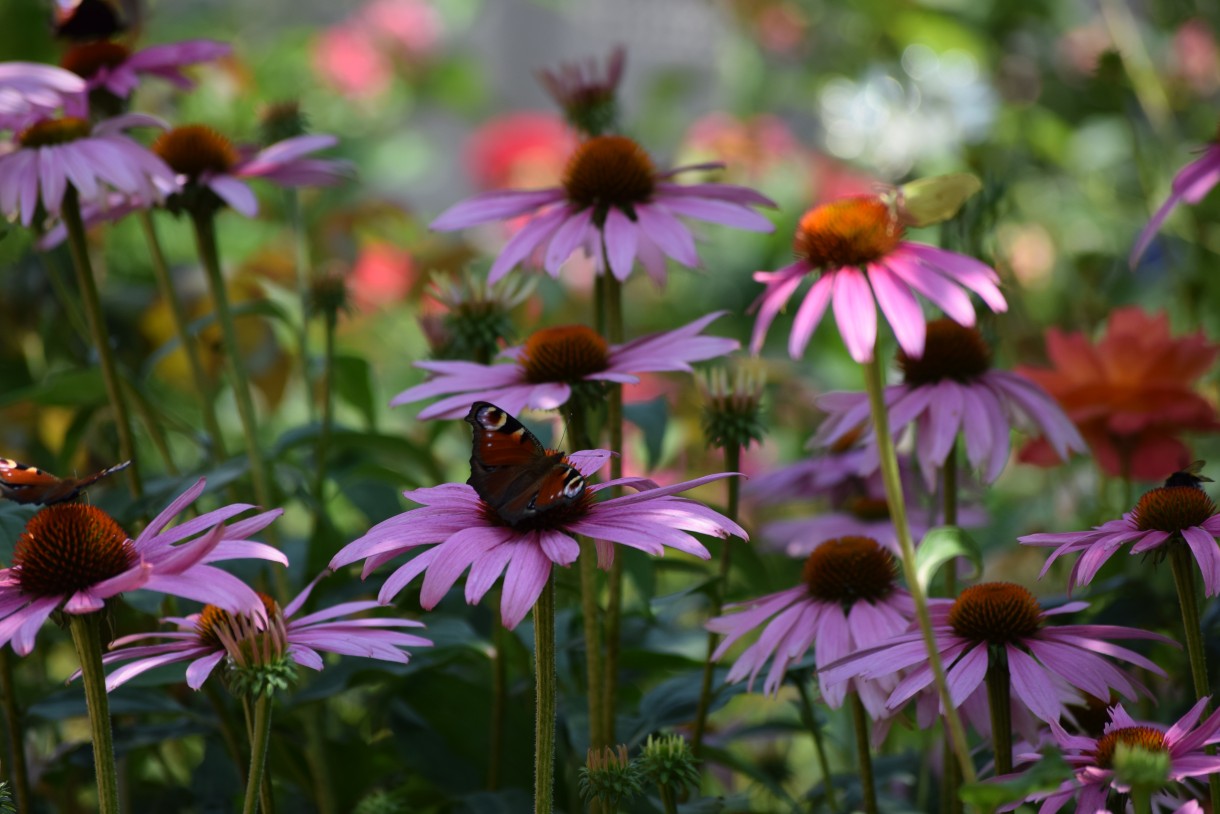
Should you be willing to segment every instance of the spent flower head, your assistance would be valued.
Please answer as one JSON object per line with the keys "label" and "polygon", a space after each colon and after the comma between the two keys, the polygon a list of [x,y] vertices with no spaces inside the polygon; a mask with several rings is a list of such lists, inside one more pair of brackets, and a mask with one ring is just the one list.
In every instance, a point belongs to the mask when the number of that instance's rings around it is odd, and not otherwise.
{"label": "spent flower head", "polygon": [[266,146],[291,138],[306,134],[308,130],[309,120],[301,108],[300,101],[296,99],[289,99],[265,105],[259,113],[260,143]]}
{"label": "spent flower head", "polygon": [[614,48],[607,59],[604,73],[600,71],[596,61],[591,59],[581,63],[564,63],[556,70],[541,70],[538,75],[539,81],[563,111],[567,120],[575,129],[588,136],[597,136],[616,131],[618,124],[618,112],[617,89],[623,75],[626,54],[624,46],[619,45]]}
{"label": "spent flower head", "polygon": [[738,364],[731,372],[722,367],[711,368],[705,375],[695,378],[703,399],[702,410],[702,423],[706,440],[711,445],[726,449],[730,447],[746,448],[753,442],[761,442],[767,430],[762,418],[762,400],[766,383],[765,372],[758,365]]}
{"label": "spent flower head", "polygon": [[439,317],[427,317],[440,323],[434,327],[433,355],[438,359],[472,360],[483,363],[490,362],[502,348],[502,343],[515,334],[512,311],[528,300],[536,286],[536,278],[511,278],[492,284],[473,271],[467,270],[456,276],[434,272],[427,293],[445,309]]}

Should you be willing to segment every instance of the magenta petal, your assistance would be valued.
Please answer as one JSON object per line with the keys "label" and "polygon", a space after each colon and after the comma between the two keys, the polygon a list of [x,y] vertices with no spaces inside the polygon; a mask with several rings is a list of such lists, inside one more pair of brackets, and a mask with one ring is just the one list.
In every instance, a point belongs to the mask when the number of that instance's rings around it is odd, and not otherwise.
{"label": "magenta petal", "polygon": [[556,231],[550,242],[545,257],[544,266],[546,271],[553,276],[557,276],[561,265],[579,248],[585,244],[592,222],[593,208],[587,207],[570,215]]}
{"label": "magenta petal", "polygon": [[639,243],[639,237],[636,224],[617,208],[611,207],[607,213],[602,236],[609,262],[610,272],[621,281],[625,281],[629,275],[635,260]]}
{"label": "magenta petal", "polygon": [[525,544],[520,546],[509,564],[504,580],[501,608],[502,622],[508,630],[513,630],[536,603],[550,576],[552,563],[537,545]]}
{"label": "magenta petal", "polygon": [[544,206],[563,200],[564,192],[558,188],[520,191],[516,190],[491,192],[466,200],[446,210],[429,225],[430,230],[451,231],[493,221],[509,219]]}
{"label": "magenta petal", "polygon": [[758,314],[752,334],[750,346],[751,353],[757,355],[760,350],[768,328],[776,316],[783,308],[811,269],[805,261],[798,261],[775,272],[757,272],[754,276],[755,280],[766,284],[764,291],[755,301],[750,310],[757,310]]}
{"label": "magenta petal", "polygon": [[1189,547],[1202,573],[1206,595],[1210,597],[1220,593],[1220,554],[1215,537],[1206,531],[1197,527],[1191,527],[1182,530],[1182,535]]}
{"label": "magenta petal", "polygon": [[833,309],[838,327],[850,354],[854,361],[863,364],[872,360],[876,338],[876,305],[866,276],[856,268],[842,268],[834,271]]}
{"label": "magenta petal", "polygon": [[868,278],[878,305],[889,323],[902,350],[913,358],[923,357],[926,330],[925,319],[919,304],[909,288],[882,264],[873,263],[868,268]]}
{"label": "magenta petal", "polygon": [[207,185],[210,189],[236,211],[247,217],[254,217],[258,212],[258,201],[253,192],[246,183],[232,176],[222,175],[211,178]]}
{"label": "magenta petal", "polygon": [[774,226],[769,219],[757,212],[744,206],[722,201],[687,197],[665,197],[657,199],[657,205],[663,207],[672,213],[710,222],[758,232],[770,232],[774,230]]}
{"label": "magenta petal", "polygon": [[209,654],[192,662],[186,670],[186,678],[188,686],[195,690],[199,690],[212,671],[226,655],[224,651]]}
{"label": "magenta petal", "polygon": [[1045,721],[1058,721],[1063,710],[1054,685],[1050,680],[1045,670],[1030,656],[1018,647],[1010,645],[1006,647],[1013,693],[1034,715]]}
{"label": "magenta petal", "polygon": [[814,331],[821,320],[830,301],[833,288],[832,278],[824,277],[815,282],[806,294],[795,316],[793,326],[789,338],[788,349],[790,357],[795,360],[802,356]]}
{"label": "magenta petal", "polygon": [[558,206],[535,216],[508,241],[493,264],[488,275],[488,284],[495,283],[531,254],[536,248],[547,240],[567,217],[571,211],[565,206]]}
{"label": "magenta petal", "polygon": [[691,233],[677,218],[658,207],[640,204],[635,207],[638,226],[664,253],[688,267],[693,268],[699,266],[699,259]]}

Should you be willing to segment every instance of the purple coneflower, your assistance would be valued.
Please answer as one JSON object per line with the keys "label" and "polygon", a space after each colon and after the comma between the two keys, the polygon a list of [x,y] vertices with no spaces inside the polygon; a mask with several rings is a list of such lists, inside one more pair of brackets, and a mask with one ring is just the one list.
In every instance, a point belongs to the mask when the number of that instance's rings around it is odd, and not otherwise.
{"label": "purple coneflower", "polygon": [[[909,594],[896,584],[896,564],[893,556],[873,540],[865,537],[845,537],[824,542],[815,548],[804,564],[801,586],[726,607],[732,613],[707,621],[705,628],[726,635],[712,657],[720,660],[738,639],[767,622],[758,639],[737,658],[726,679],[730,682],[748,679],[750,687],[769,659],[772,665],[764,684],[764,692],[777,693],[788,667],[816,643],[815,660],[819,669],[863,648],[870,648],[905,631],[914,618],[914,607]],[[856,677],[834,682],[819,674],[822,697],[831,708],[839,708],[849,690],[856,692],[873,720],[889,717],[885,702],[899,680],[896,675],[867,680]]]}
{"label": "purple coneflower", "polygon": [[[266,615],[266,621],[243,614],[233,614],[214,605],[207,605],[202,612],[182,618],[170,616],[162,621],[179,626],[174,632],[144,633],[123,637],[111,643],[112,651],[103,657],[103,663],[131,661],[108,674],[106,685],[108,692],[146,671],[168,664],[189,661],[185,678],[190,688],[198,690],[222,659],[229,658],[235,666],[244,667],[268,658],[289,658],[298,665],[321,671],[324,662],[318,651],[407,663],[410,656],[405,647],[431,646],[430,640],[394,629],[423,627],[422,622],[393,618],[342,618],[382,606],[376,600],[347,602],[292,619],[307,600],[318,579],[314,580],[282,610],[272,597],[259,593]],[[130,645],[149,639],[169,640],[158,644]]]}
{"label": "purple coneflower", "polygon": [[749,188],[715,183],[682,185],[671,182],[674,175],[688,170],[722,168],[718,163],[691,165],[659,173],[645,150],[631,138],[617,135],[600,135],[584,141],[567,162],[561,186],[534,190],[495,191],[479,195],[445,210],[431,225],[433,229],[449,231],[533,213],[529,221],[508,241],[490,269],[489,282],[494,282],[545,246],[544,270],[556,278],[563,263],[579,248],[593,255],[602,273],[602,245],[610,271],[618,280],[626,280],[637,258],[657,284],[663,285],[666,278],[665,255],[690,268],[700,264],[692,234],[677,216],[688,217],[754,231],[772,231],[772,223],[749,207],[774,206],[772,201]]}
{"label": "purple coneflower", "polygon": [[548,410],[560,407],[571,398],[573,386],[586,382],[637,383],[637,373],[667,371],[692,371],[691,363],[723,356],[738,348],[740,343],[732,339],[700,335],[702,330],[725,312],[715,312],[675,330],[650,335],[619,345],[610,345],[599,334],[580,324],[537,330],[523,345],[506,350],[501,354],[515,361],[511,364],[484,365],[465,361],[416,361],[415,366],[435,374],[433,378],[398,394],[390,403],[396,406],[439,395],[448,396],[419,412],[420,419],[462,417],[476,401],[491,401],[512,415],[524,409]]}
{"label": "purple coneflower", "polygon": [[[573,534],[594,538],[601,568],[612,563],[615,543],[662,556],[666,546],[707,560],[708,551],[691,533],[748,539],[744,530],[730,519],[694,501],[674,495],[733,474],[715,474],[661,488],[642,478],[623,478],[589,486],[578,500],[510,525],[481,499],[470,485],[452,483],[405,492],[406,498],[422,506],[385,520],[342,549],[330,562],[331,570],[364,559],[363,578],[392,558],[421,546],[433,546],[397,569],[383,584],[378,599],[387,604],[416,576],[425,574],[421,595],[421,605],[429,610],[439,602],[467,568],[471,569],[465,587],[467,603],[476,604],[500,577],[504,576],[501,610],[504,626],[514,628],[534,605],[547,583],[553,565],[570,566],[581,552]],[[585,478],[600,469],[610,455],[604,451],[592,450],[570,454],[565,460]],[[632,487],[642,491],[598,502],[595,493],[615,486]]]}
{"label": "purple coneflower", "polygon": [[227,43],[210,40],[189,40],[180,42],[152,46],[133,52],[122,44],[110,41],[96,41],[75,45],[65,53],[61,60],[61,67],[85,79],[89,90],[102,89],[121,99],[127,98],[138,87],[141,75],[155,76],[168,81],[182,89],[191,89],[194,83],[182,73],[182,68],[189,65],[215,60],[228,55],[232,49]]}
{"label": "purple coneflower", "polygon": [[173,183],[173,173],[155,154],[120,132],[134,126],[165,126],[156,118],[141,114],[125,114],[92,125],[87,119],[70,116],[40,120],[21,131],[16,138],[17,148],[0,156],[0,213],[12,218],[19,214],[22,225],[30,226],[40,205],[49,216],[59,215],[68,187],[74,188],[83,201],[102,201],[112,190],[150,202],[161,198],[160,188]]}
{"label": "purple coneflower", "polygon": [[769,326],[809,274],[819,275],[797,310],[788,346],[791,357],[799,359],[832,299],[835,318],[851,357],[861,363],[872,361],[877,334],[876,309],[878,305],[892,328],[900,347],[913,358],[923,355],[926,321],[915,293],[921,294],[961,325],[974,325],[975,313],[967,290],[978,294],[993,311],[1002,312],[1007,308],[995,270],[975,259],[927,245],[903,240],[905,229],[895,210],[878,197],[856,197],[831,202],[809,210],[801,219],[793,242],[798,261],[775,271],[757,271],[753,277],[767,286],[753,306],[758,312],[751,343],[752,352],[759,352]]}
{"label": "purple coneflower", "polygon": [[[884,388],[890,430],[895,437],[911,425],[916,429],[916,453],[926,481],[931,485],[962,433],[968,460],[980,473],[985,484],[996,480],[1009,458],[1011,429],[1020,427],[1045,437],[1056,454],[1065,461],[1072,451],[1084,452],[1087,448],[1077,429],[1056,402],[1040,386],[1020,374],[991,368],[991,351],[976,328],[962,326],[946,318],[927,323],[926,343],[922,357],[916,358],[900,349],[897,362],[903,373],[904,383]],[[834,446],[846,437],[856,435],[862,423],[871,419],[867,393],[829,393],[817,399],[817,405],[830,414],[812,441],[816,446]]]}
{"label": "purple coneflower", "polygon": [[[1057,790],[1030,795],[1022,802],[1041,803],[1038,814],[1051,814],[1058,811],[1074,797],[1076,801],[1075,811],[1084,814],[1105,811],[1110,794],[1124,794],[1131,790],[1115,778],[1114,761],[1117,747],[1121,744],[1148,752],[1166,754],[1169,760],[1168,780],[1172,783],[1153,795],[1153,810],[1160,812],[1177,812],[1202,811],[1182,804],[1183,794],[1194,796],[1195,790],[1180,785],[1184,780],[1201,777],[1220,771],[1220,757],[1205,753],[1205,744],[1215,742],[1220,731],[1220,710],[1198,724],[1209,699],[1204,697],[1170,727],[1152,722],[1136,722],[1119,704],[1110,709],[1110,718],[1101,737],[1068,734],[1057,722],[1050,722],[1053,738],[1063,758],[1074,770],[1072,778],[1063,782]],[[1035,752],[1018,756],[1018,762],[1038,762],[1044,757]],[[1011,810],[1019,804],[1014,804],[1002,810]]]}
{"label": "purple coneflower", "polygon": [[303,135],[284,140],[256,152],[241,149],[219,132],[204,125],[185,125],[168,130],[157,139],[152,148],[177,175],[163,190],[168,194],[187,196],[208,191],[243,215],[251,218],[258,213],[258,199],[246,183],[247,179],[262,178],[286,187],[333,185],[350,176],[350,165],[343,161],[306,157],[312,153],[334,146],[338,142],[334,136],[321,134]]}
{"label": "purple coneflower", "polygon": [[54,66],[38,63],[10,61],[0,63],[0,130],[20,131],[42,119],[52,117],[60,110],[68,115],[87,117],[86,85],[83,80],[70,72]]}
{"label": "purple coneflower", "polygon": [[1130,265],[1134,268],[1172,210],[1183,201],[1192,204],[1198,203],[1220,180],[1220,135],[1207,147],[1199,158],[1185,166],[1173,179],[1170,196],[1154,214],[1138,237],[1129,259]]}
{"label": "purple coneflower", "polygon": [[94,506],[72,503],[50,505],[31,517],[15,546],[11,568],[0,569],[0,646],[9,641],[20,656],[31,652],[40,625],[57,609],[69,614],[89,614],[103,609],[106,600],[130,590],[143,589],[213,604],[237,613],[255,613],[263,606],[257,595],[238,578],[209,564],[226,559],[257,558],[288,564],[281,551],[246,538],[266,527],[283,512],[279,509],[263,512],[227,526],[223,523],[255,506],[234,503],[166,529],[169,522],[201,494],[206,482],[202,479],[168,505],[133,541],[112,517]]}
{"label": "purple coneflower", "polygon": [[[1081,553],[1070,574],[1069,588],[1088,585],[1100,568],[1124,545],[1131,544],[1132,555],[1155,551],[1163,555],[1172,546],[1186,545],[1199,566],[1207,596],[1220,595],[1220,553],[1217,549],[1217,539],[1220,535],[1220,516],[1212,499],[1197,485],[1167,485],[1144,493],[1132,511],[1088,531],[1032,534],[1017,538],[1023,544],[1055,548],[1041,571],[1043,576],[1055,560],[1064,554]],[[1172,476],[1167,483],[1175,483]]]}
{"label": "purple coneflower", "polygon": [[[1042,721],[1057,721],[1064,711],[1064,687],[1106,698],[1113,688],[1129,699],[1147,688],[1101,657],[1106,655],[1165,676],[1164,671],[1143,656],[1105,641],[1109,639],[1145,639],[1172,643],[1159,634],[1128,627],[1104,625],[1046,625],[1049,617],[1075,612],[1087,607],[1089,603],[1075,602],[1044,611],[1029,590],[1009,582],[982,583],[963,590],[957,599],[928,599],[933,632],[946,669],[948,689],[956,707],[981,686],[989,666],[989,652],[993,647],[1004,649],[1014,697]],[[838,681],[857,676],[874,680],[910,668],[910,674],[899,682],[887,703],[894,710],[933,683],[921,632],[915,628],[881,645],[851,655],[824,669],[823,680]]]}

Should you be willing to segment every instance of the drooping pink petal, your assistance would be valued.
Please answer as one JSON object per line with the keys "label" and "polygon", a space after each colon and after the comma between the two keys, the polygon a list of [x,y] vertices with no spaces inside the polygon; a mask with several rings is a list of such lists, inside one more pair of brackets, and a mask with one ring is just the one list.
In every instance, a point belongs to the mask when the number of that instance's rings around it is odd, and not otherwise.
{"label": "drooping pink petal", "polygon": [[624,281],[628,278],[635,260],[639,243],[639,234],[637,225],[621,211],[612,206],[607,212],[602,234],[610,272],[620,281]]}
{"label": "drooping pink petal", "polygon": [[833,310],[838,328],[851,357],[858,363],[863,364],[872,360],[876,341],[876,305],[866,276],[856,268],[841,268],[834,272]]}
{"label": "drooping pink petal", "polygon": [[501,608],[502,621],[505,627],[510,630],[514,629],[536,603],[550,577],[552,567],[552,563],[537,546],[524,545],[518,548],[508,566],[504,579]]}
{"label": "drooping pink petal", "polygon": [[446,210],[429,225],[430,230],[451,231],[494,221],[512,218],[563,200],[565,195],[559,187],[535,190],[517,190],[489,192],[464,201]]}

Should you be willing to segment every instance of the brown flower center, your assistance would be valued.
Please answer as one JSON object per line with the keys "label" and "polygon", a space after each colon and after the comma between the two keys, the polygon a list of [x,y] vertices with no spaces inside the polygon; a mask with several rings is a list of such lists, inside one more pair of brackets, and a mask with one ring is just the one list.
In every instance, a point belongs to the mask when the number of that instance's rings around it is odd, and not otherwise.
{"label": "brown flower center", "polygon": [[881,521],[890,519],[888,501],[884,498],[864,496],[856,496],[847,499],[843,504],[843,508],[860,520],[869,521]]}
{"label": "brown flower center", "polygon": [[543,329],[535,332],[529,337],[519,360],[524,369],[527,380],[532,383],[561,382],[576,382],[588,375],[606,370],[609,364],[609,346],[605,339],[589,328],[581,325],[571,325]]}
{"label": "brown flower center", "polygon": [[634,217],[634,205],[647,202],[655,191],[656,173],[652,160],[644,149],[632,139],[615,135],[605,135],[591,138],[582,143],[570,158],[564,172],[562,182],[570,202],[581,208],[595,207],[603,218],[607,208],[614,207]]}
{"label": "brown flower center", "polygon": [[894,588],[896,575],[896,563],[892,555],[871,538],[856,536],[847,536],[824,542],[812,551],[804,564],[802,578],[812,596],[821,600],[840,603],[846,609],[861,599],[873,603],[888,597]]}
{"label": "brown flower center", "polygon": [[897,362],[904,375],[904,381],[909,385],[916,386],[932,384],[945,380],[967,383],[980,377],[991,368],[991,350],[976,327],[963,327],[949,318],[941,318],[928,323],[924,354],[919,358],[912,358],[900,349],[897,355]]}
{"label": "brown flower center", "polygon": [[204,125],[185,125],[165,132],[152,144],[152,150],[159,156],[177,173],[185,175],[191,179],[196,179],[205,172],[225,173],[238,163],[240,156],[236,148],[230,140],[214,129]]}
{"label": "brown flower center", "polygon": [[1142,496],[1133,511],[1133,519],[1137,527],[1142,531],[1158,530],[1177,534],[1185,529],[1198,526],[1217,513],[1217,506],[1202,489],[1191,486],[1172,486],[1153,489]]}
{"label": "brown flower center", "polygon": [[848,266],[859,266],[879,260],[894,250],[903,238],[904,230],[894,213],[885,203],[874,197],[857,197],[827,203],[807,211],[800,220],[794,240],[794,252],[816,268],[833,269]]}
{"label": "brown flower center", "polygon": [[[235,615],[217,606],[208,604],[202,610],[196,622],[196,633],[202,642],[211,646],[225,649],[231,652],[236,648],[240,650],[243,643],[249,645],[251,636],[257,637],[261,631],[259,625],[245,615]],[[273,622],[272,629],[280,625],[280,610],[277,602],[270,596],[261,592],[256,592],[262,602],[269,620]]]}
{"label": "brown flower center", "polygon": [[967,639],[995,644],[1013,643],[1036,633],[1042,625],[1042,611],[1035,597],[1024,587],[1011,583],[993,582],[972,586],[962,591],[953,605],[949,617],[950,624],[957,634]]}
{"label": "brown flower center", "polygon": [[829,451],[834,454],[842,454],[848,452],[859,440],[866,428],[866,423],[862,422],[851,430],[845,433],[830,447]]}
{"label": "brown flower center", "polygon": [[91,125],[84,119],[69,116],[56,119],[50,119],[38,122],[22,131],[16,139],[22,147],[39,147],[56,145],[66,143],[87,137],[91,132]]}
{"label": "brown flower center", "polygon": [[106,41],[98,41],[73,46],[63,56],[60,63],[61,67],[86,79],[93,77],[103,68],[113,68],[123,63],[130,55],[129,49],[118,43]]}
{"label": "brown flower center", "polygon": [[13,567],[23,592],[40,596],[60,596],[77,592],[127,571],[137,563],[138,557],[124,530],[105,512],[91,505],[65,503],[49,506],[31,517],[15,545],[13,556]]}
{"label": "brown flower center", "polygon": [[571,502],[552,506],[536,513],[527,515],[511,522],[505,518],[493,507],[481,499],[480,506],[483,517],[489,524],[521,531],[561,529],[585,516],[595,503],[594,494],[584,487],[584,491]]}
{"label": "brown flower center", "polygon": [[1135,747],[1147,752],[1168,752],[1163,732],[1151,727],[1143,726],[1137,726],[1116,729],[1098,738],[1095,756],[1096,766],[1107,769],[1112,768],[1116,749],[1119,743]]}

